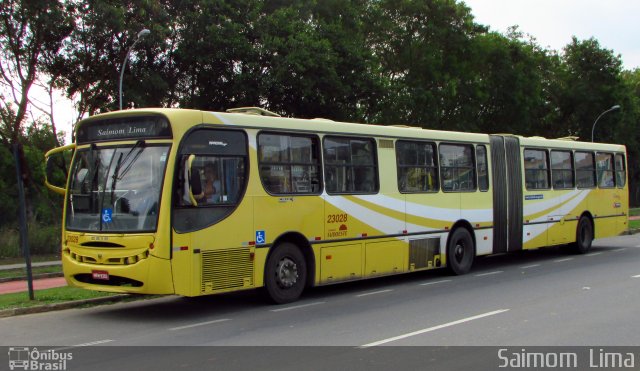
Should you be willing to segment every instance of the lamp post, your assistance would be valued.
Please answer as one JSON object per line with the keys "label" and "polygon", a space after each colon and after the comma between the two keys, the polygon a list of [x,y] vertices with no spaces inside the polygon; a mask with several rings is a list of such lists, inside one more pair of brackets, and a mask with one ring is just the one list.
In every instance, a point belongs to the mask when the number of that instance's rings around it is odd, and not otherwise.
{"label": "lamp post", "polygon": [[121,111],[122,109],[122,87],[123,77],[126,65],[126,64],[133,49],[140,39],[145,36],[149,34],[150,34],[150,30],[146,29],[142,29],[137,35],[137,38],[128,50],[121,69],[119,84],[119,107]]}
{"label": "lamp post", "polygon": [[607,113],[615,110],[620,109],[620,105],[615,105],[600,114],[595,121],[592,127],[592,142],[594,142],[594,133],[595,127],[598,121],[601,117]]}

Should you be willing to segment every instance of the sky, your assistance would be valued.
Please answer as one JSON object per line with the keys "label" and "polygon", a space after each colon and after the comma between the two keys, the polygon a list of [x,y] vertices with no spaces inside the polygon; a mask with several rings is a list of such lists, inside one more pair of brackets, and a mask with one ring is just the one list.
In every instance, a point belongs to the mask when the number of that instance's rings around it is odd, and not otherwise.
{"label": "sky", "polygon": [[640,1],[636,0],[462,0],[471,9],[476,22],[489,27],[493,31],[505,33],[510,26],[518,25],[521,32],[533,36],[539,45],[546,48],[561,51],[563,47],[570,43],[573,35],[581,41],[593,37],[598,40],[602,48],[608,49],[621,56],[624,69],[640,68]]}

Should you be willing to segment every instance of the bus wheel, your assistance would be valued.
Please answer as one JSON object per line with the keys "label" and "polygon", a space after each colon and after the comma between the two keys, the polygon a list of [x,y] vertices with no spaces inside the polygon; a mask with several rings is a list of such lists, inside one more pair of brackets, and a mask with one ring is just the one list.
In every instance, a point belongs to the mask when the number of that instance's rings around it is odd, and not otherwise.
{"label": "bus wheel", "polygon": [[303,291],[307,277],[306,263],[303,255],[296,245],[286,242],[277,246],[270,255],[267,261],[265,271],[265,283],[267,294],[272,301],[278,304],[288,303],[297,300]]}
{"label": "bus wheel", "polygon": [[579,220],[576,232],[576,240],[571,246],[575,253],[584,254],[590,250],[594,236],[593,226],[589,218],[583,215]]}
{"label": "bus wheel", "polygon": [[447,267],[450,272],[455,275],[459,275],[466,274],[470,270],[474,260],[475,250],[472,237],[466,228],[457,228],[450,236],[447,248]]}

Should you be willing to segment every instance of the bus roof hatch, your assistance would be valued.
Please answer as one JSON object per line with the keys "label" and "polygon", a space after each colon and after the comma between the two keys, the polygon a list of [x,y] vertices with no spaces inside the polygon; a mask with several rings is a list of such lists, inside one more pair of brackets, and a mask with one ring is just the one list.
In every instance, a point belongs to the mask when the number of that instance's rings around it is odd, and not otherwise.
{"label": "bus roof hatch", "polygon": [[259,107],[238,107],[240,108],[227,109],[226,112],[233,113],[237,113],[254,115],[265,116],[278,117],[282,117],[278,114]]}

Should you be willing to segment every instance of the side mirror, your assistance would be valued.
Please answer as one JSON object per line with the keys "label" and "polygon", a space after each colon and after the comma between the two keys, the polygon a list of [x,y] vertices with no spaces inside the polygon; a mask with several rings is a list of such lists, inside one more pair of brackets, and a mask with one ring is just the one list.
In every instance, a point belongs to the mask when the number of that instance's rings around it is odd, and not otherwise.
{"label": "side mirror", "polygon": [[196,156],[194,155],[190,155],[187,160],[186,166],[188,173],[188,193],[190,202],[193,206],[197,206],[198,204],[195,198],[195,195],[201,195],[203,191],[200,179],[200,175],[198,171],[192,167],[193,162]]}
{"label": "side mirror", "polygon": [[[52,191],[64,196],[66,193],[65,187],[68,176],[68,162],[66,157],[65,159],[65,151],[74,151],[77,145],[74,144],[64,146],[55,148],[49,151],[45,155],[46,166],[45,179],[45,185]],[[55,176],[56,170],[62,170],[64,173],[64,181],[54,181],[54,183],[63,183],[61,184],[51,184],[49,180],[53,180]]]}

